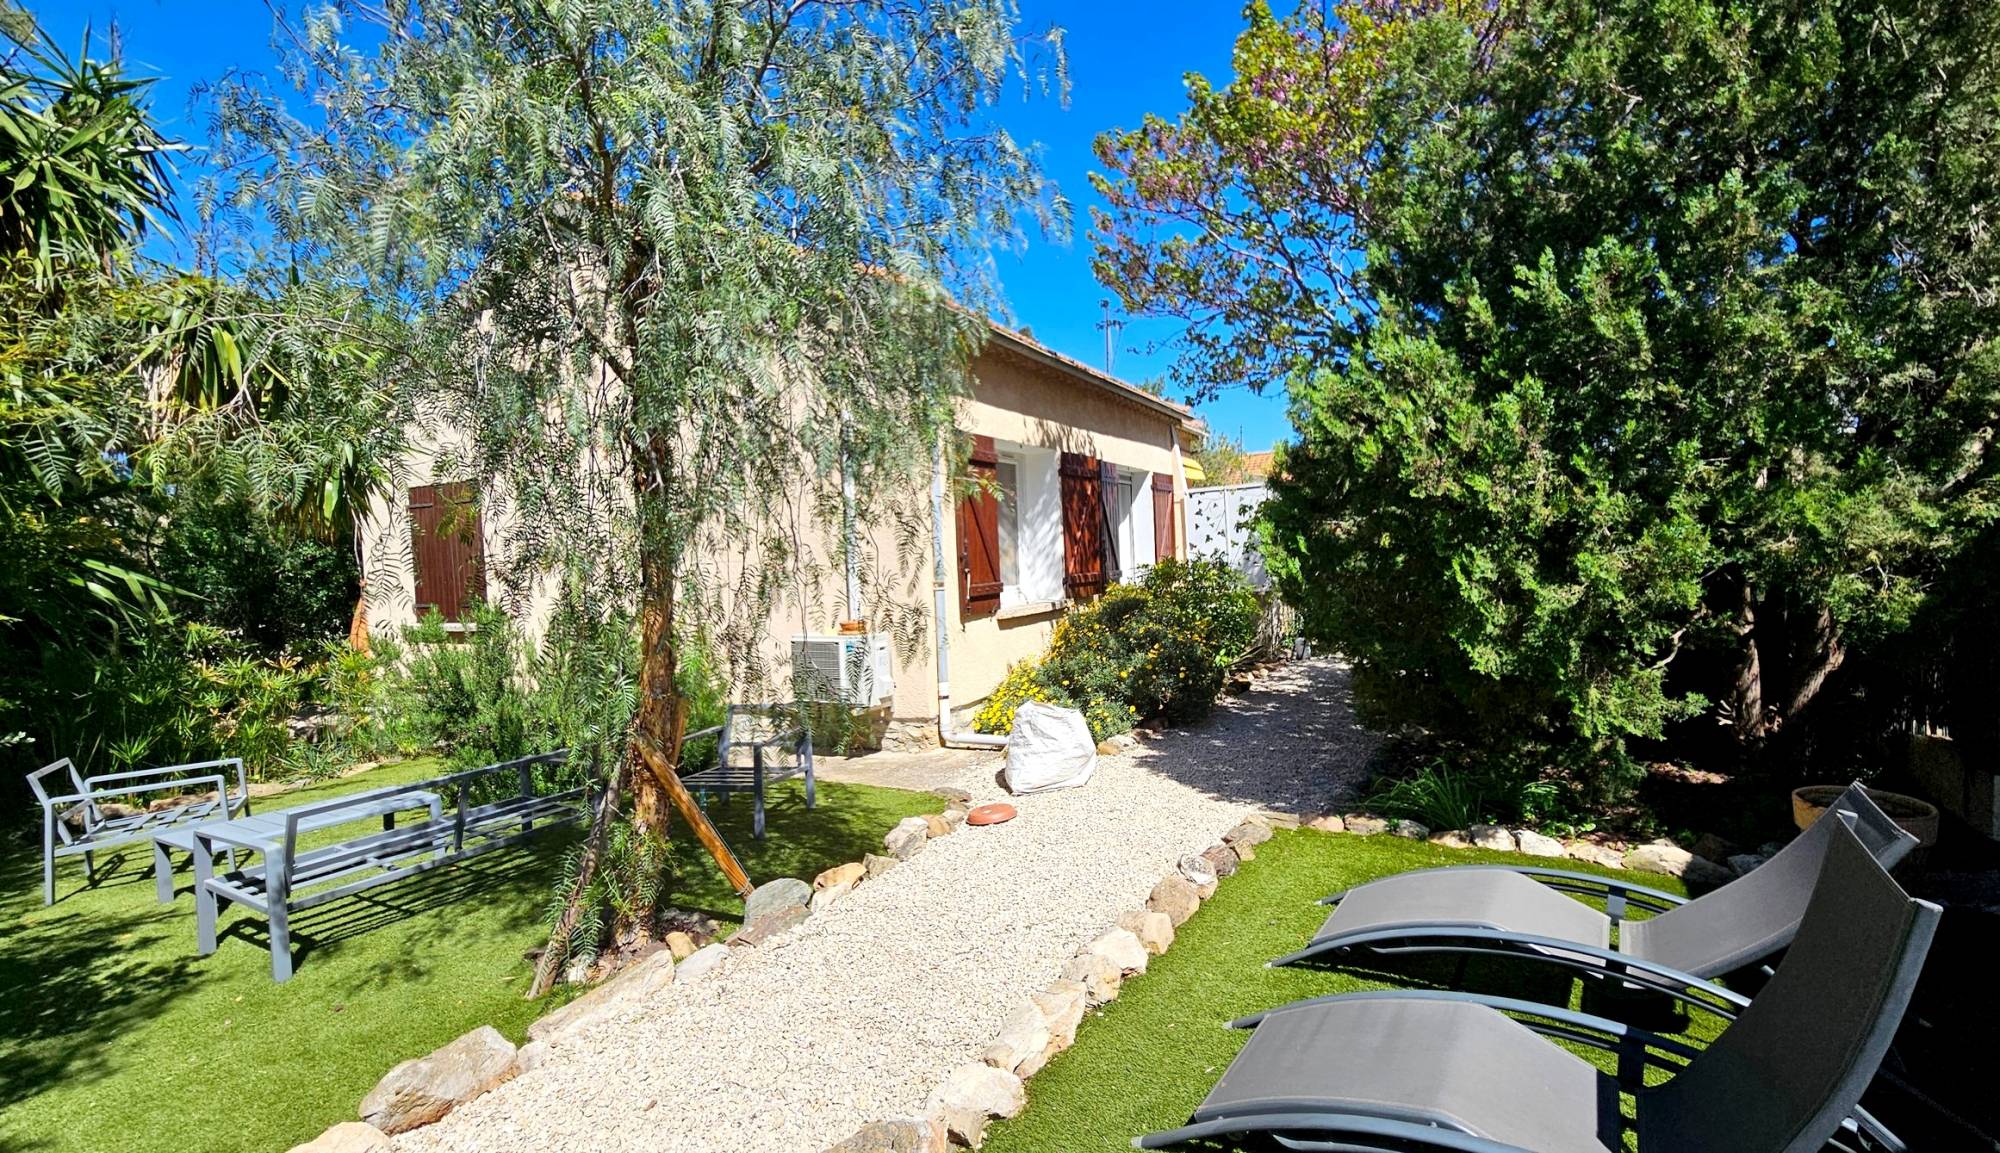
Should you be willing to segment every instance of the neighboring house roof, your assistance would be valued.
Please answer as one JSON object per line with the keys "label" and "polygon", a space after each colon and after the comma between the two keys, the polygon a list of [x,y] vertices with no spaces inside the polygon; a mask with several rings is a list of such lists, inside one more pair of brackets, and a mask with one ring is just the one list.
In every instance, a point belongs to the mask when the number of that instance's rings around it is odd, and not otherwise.
{"label": "neighboring house roof", "polygon": [[1198,433],[1205,432],[1206,424],[1187,407],[1168,400],[1049,348],[1028,335],[988,320],[990,340],[1005,350],[1084,381],[1123,399],[1154,411],[1177,422],[1181,426]]}
{"label": "neighboring house roof", "polygon": [[1247,453],[1243,457],[1242,469],[1246,479],[1255,480],[1268,479],[1272,471],[1275,453],[1272,449],[1264,451]]}

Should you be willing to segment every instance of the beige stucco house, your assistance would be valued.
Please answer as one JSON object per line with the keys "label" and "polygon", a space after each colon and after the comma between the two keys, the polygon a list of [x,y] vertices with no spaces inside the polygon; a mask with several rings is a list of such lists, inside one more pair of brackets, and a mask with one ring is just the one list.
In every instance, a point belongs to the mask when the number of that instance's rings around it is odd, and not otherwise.
{"label": "beige stucco house", "polygon": [[[1160,555],[1184,556],[1187,455],[1203,428],[1189,410],[1053,351],[1024,334],[994,325],[972,366],[972,388],[959,405],[956,427],[970,444],[969,469],[980,485],[941,475],[912,477],[912,492],[931,491],[929,534],[921,555],[889,558],[909,579],[875,582],[866,598],[858,596],[828,559],[795,576],[800,593],[753,637],[773,666],[809,663],[823,671],[842,700],[890,718],[891,740],[909,744],[965,736],[961,722],[997,685],[1013,663],[1040,655],[1063,612],[1117,580],[1134,578]],[[453,456],[424,451],[409,461],[401,491],[375,501],[360,531],[371,629],[396,630],[434,608],[449,621],[465,617],[475,599],[500,599],[484,562],[494,529],[477,515],[479,478],[436,474],[428,462]],[[877,552],[913,549],[910,537],[875,529],[866,544]],[[547,598],[530,598],[522,610],[535,632]],[[843,620],[867,621],[871,634],[840,636]],[[888,643],[884,620],[898,619],[902,643]],[[830,559],[836,551],[824,546],[807,554]]]}

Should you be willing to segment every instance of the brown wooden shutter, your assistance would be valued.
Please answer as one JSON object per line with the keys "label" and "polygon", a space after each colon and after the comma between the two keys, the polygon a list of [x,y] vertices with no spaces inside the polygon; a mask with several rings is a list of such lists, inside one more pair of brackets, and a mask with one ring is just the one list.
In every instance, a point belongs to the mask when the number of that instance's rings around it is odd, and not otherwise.
{"label": "brown wooden shutter", "polygon": [[1002,586],[999,559],[997,475],[998,458],[993,437],[975,436],[968,471],[971,482],[958,506],[957,526],[962,614],[967,616],[988,614],[998,609]]}
{"label": "brown wooden shutter", "polygon": [[1068,452],[1061,454],[1060,473],[1065,563],[1065,586],[1072,600],[1089,600],[1102,592],[1106,581],[1104,563],[1102,473],[1097,458]]}
{"label": "brown wooden shutter", "polygon": [[1172,475],[1155,473],[1152,477],[1153,516],[1155,531],[1155,557],[1156,561],[1175,557],[1174,482]]}
{"label": "brown wooden shutter", "polygon": [[469,617],[472,604],[483,597],[483,534],[476,486],[467,481],[416,487],[409,489],[412,558],[415,575],[415,607],[419,617],[434,609],[447,621],[461,621]]}

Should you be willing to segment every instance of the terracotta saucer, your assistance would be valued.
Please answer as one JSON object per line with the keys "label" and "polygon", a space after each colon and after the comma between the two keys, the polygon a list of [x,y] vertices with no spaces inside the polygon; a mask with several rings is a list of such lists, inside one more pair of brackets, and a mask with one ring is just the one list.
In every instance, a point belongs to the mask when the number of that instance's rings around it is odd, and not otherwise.
{"label": "terracotta saucer", "polygon": [[1003,803],[991,803],[978,806],[970,810],[965,817],[965,823],[974,826],[982,826],[1003,823],[1012,819],[1018,814],[1013,806]]}

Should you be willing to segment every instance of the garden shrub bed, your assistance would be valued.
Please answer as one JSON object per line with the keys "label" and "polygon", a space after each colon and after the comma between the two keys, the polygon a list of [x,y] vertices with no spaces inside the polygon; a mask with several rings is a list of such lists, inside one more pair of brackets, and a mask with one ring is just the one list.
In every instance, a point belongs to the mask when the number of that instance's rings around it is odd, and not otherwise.
{"label": "garden shrub bed", "polygon": [[1153,565],[1139,583],[1113,585],[1099,598],[1067,615],[1056,626],[1047,652],[1040,660],[1015,664],[973,719],[975,731],[1003,735],[1011,731],[1015,710],[1026,701],[1041,701],[1082,711],[1096,741],[1129,731],[1144,718],[1157,716],[1175,724],[1204,717],[1222,688],[1226,672],[1254,648],[1260,611],[1255,595],[1234,570],[1216,561],[1167,559]]}

